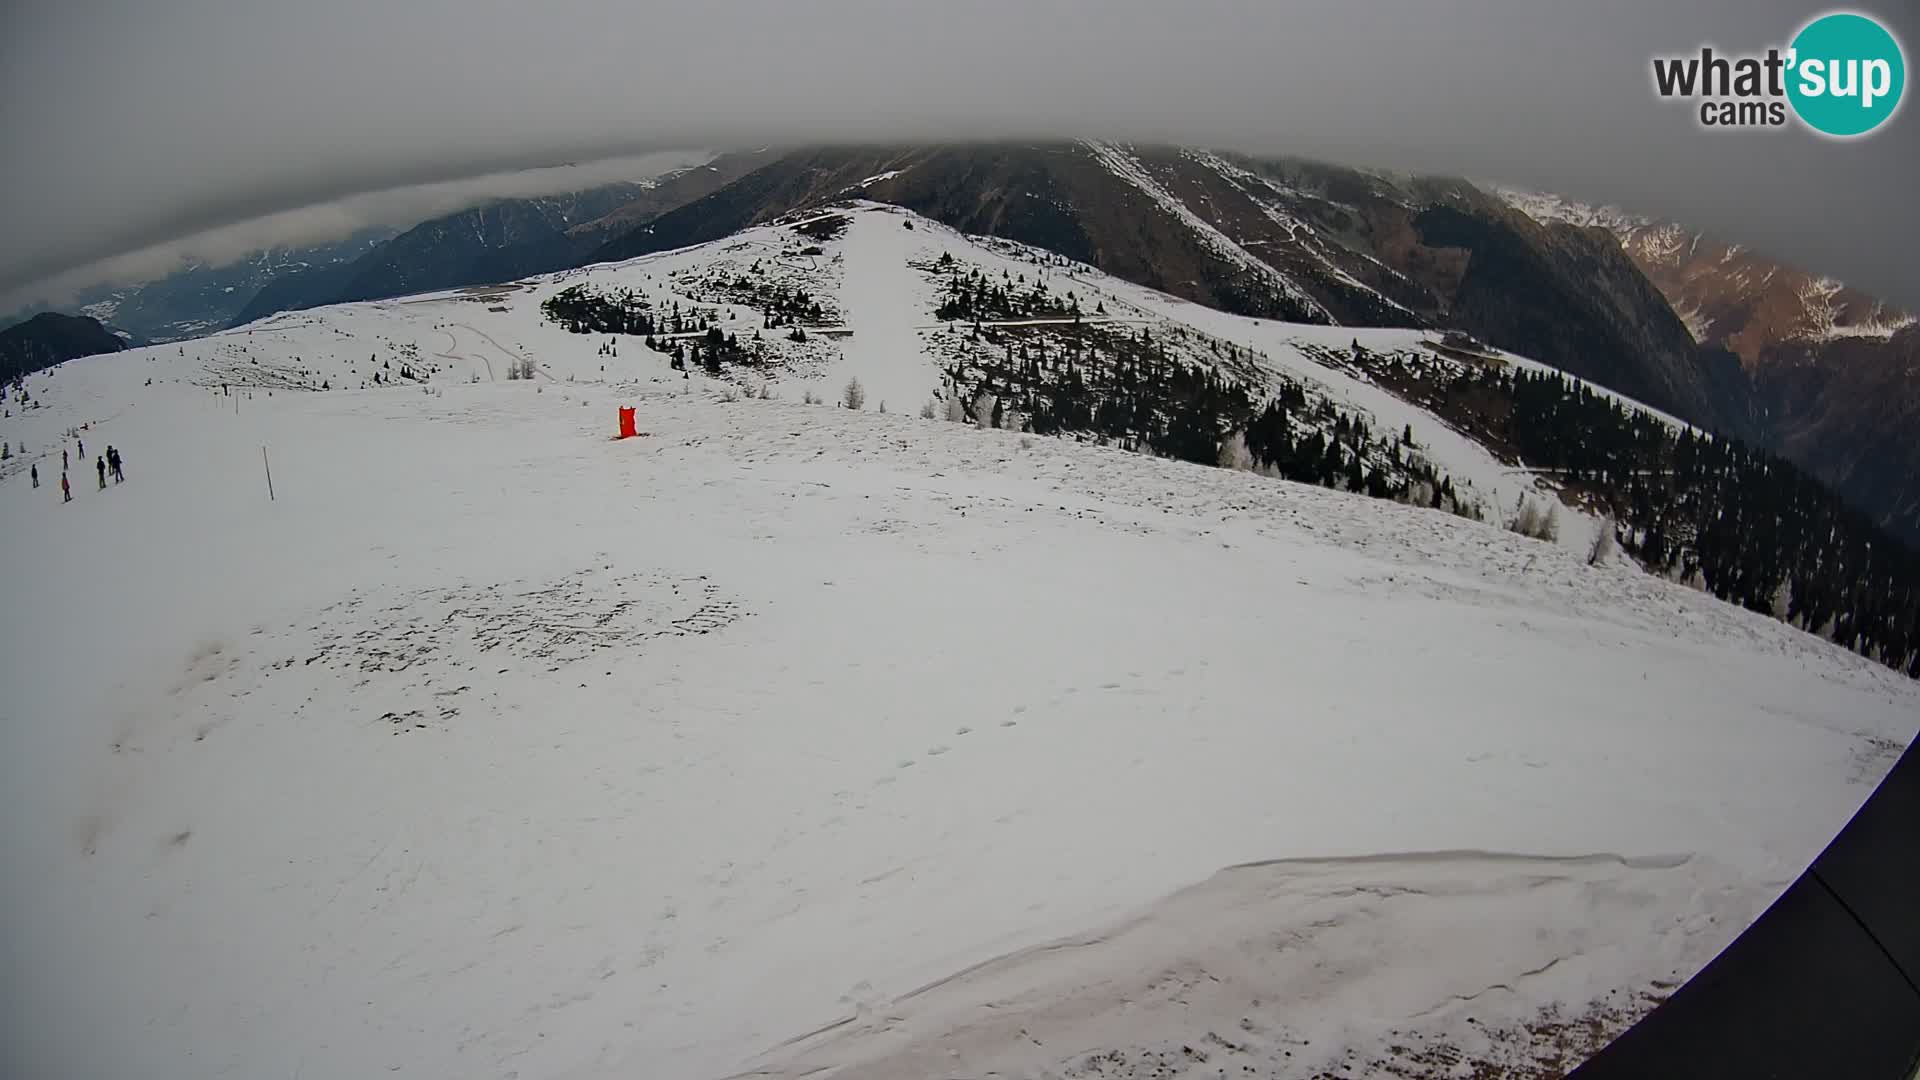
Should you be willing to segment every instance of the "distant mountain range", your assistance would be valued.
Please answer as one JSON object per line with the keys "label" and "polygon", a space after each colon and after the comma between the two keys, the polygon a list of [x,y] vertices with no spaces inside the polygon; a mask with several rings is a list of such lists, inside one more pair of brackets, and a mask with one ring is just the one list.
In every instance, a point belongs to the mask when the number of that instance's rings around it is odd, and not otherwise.
{"label": "distant mountain range", "polygon": [[278,312],[504,281],[576,266],[610,238],[666,210],[711,193],[764,163],[765,158],[755,154],[726,154],[698,166],[641,181],[614,183],[578,192],[530,198],[503,199],[427,221],[390,238],[351,261],[282,276],[264,285],[229,321],[238,326]]}
{"label": "distant mountain range", "polygon": [[[198,336],[224,328],[263,287],[286,276],[350,263],[394,235],[395,229],[374,226],[332,243],[262,250],[220,265],[197,263],[148,282],[94,286],[81,292],[67,307],[111,325],[139,339],[160,343]],[[0,325],[21,320],[48,308],[31,308],[0,319]]]}
{"label": "distant mountain range", "polygon": [[[62,307],[98,319],[140,341],[167,342],[200,336],[280,311],[510,279],[572,265],[603,242],[664,211],[715,189],[765,161],[746,154],[721,156],[705,164],[673,173],[552,196],[501,199],[400,230],[389,226],[368,227],[338,241],[315,245],[275,247],[216,265],[197,263],[150,281],[89,287]],[[0,317],[2,327],[52,308],[38,304]]]}

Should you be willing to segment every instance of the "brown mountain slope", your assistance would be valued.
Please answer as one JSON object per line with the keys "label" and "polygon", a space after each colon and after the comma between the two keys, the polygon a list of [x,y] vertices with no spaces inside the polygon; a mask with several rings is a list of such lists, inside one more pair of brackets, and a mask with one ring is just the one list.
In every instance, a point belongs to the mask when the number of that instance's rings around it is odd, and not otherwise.
{"label": "brown mountain slope", "polygon": [[1681,226],[1547,195],[1503,190],[1502,196],[1537,219],[1557,224],[1576,223],[1606,230],[1683,317],[1702,346],[1736,356],[1751,387],[1751,424],[1759,440],[1822,478],[1896,534],[1920,543],[1920,443],[1910,437],[1920,419],[1920,327],[1912,315],[1842,284]]}

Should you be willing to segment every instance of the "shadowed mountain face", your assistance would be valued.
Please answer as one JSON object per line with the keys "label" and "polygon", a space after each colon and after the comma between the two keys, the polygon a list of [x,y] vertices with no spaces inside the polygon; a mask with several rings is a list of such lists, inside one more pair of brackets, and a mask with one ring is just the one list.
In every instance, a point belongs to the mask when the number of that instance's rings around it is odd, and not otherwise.
{"label": "shadowed mountain face", "polygon": [[592,260],[616,260],[711,240],[800,208],[858,197],[898,204],[965,231],[1026,242],[1181,297],[1251,317],[1359,325],[1456,327],[1631,395],[1707,427],[1744,433],[1748,411],[1738,365],[1700,355],[1682,322],[1607,234],[1566,225],[1544,226],[1466,181],[1375,173],[1308,162],[1256,160],[1196,151],[1083,143],[822,149],[794,153],[601,247]]}
{"label": "shadowed mountain face", "polygon": [[1920,442],[1913,435],[1920,430],[1920,325],[1910,325],[1886,338],[1844,337],[1826,341],[1785,341],[1764,348],[1754,378],[1759,411],[1765,417],[1767,439],[1782,455],[1806,466],[1908,543],[1920,543]]}
{"label": "shadowed mountain face", "polygon": [[1750,386],[1748,425],[1759,441],[1815,473],[1896,534],[1920,543],[1920,443],[1909,436],[1920,421],[1920,327],[1913,315],[1842,284],[1680,225],[1530,192],[1503,191],[1506,199],[1543,222],[1581,224],[1609,234],[1685,320],[1706,355],[1718,356],[1722,370],[1733,366]]}
{"label": "shadowed mountain face", "polygon": [[0,331],[0,382],[5,382],[73,359],[127,349],[130,344],[91,317],[45,312]]}
{"label": "shadowed mountain face", "polygon": [[1565,226],[1543,228],[1480,208],[1437,205],[1422,210],[1413,221],[1421,244],[1432,250],[1455,250],[1464,254],[1464,269],[1447,294],[1443,320],[1507,349],[1532,356],[1707,427],[1745,434],[1739,411],[1725,408],[1713,391],[1715,374],[1738,393],[1737,367],[1711,366],[1699,355],[1684,324],[1606,234]]}

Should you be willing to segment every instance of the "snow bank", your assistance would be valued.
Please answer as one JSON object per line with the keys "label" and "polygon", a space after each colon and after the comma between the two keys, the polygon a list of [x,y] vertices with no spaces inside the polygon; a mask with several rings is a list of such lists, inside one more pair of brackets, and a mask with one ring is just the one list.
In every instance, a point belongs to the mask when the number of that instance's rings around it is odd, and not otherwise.
{"label": "snow bank", "polygon": [[[1050,1076],[1137,1078],[1189,1075],[1306,1076],[1351,1069],[1367,1074],[1423,1075],[1462,1061],[1527,1063],[1546,1044],[1589,1052],[1645,1001],[1619,1000],[1622,986],[1646,985],[1646,972],[1665,969],[1664,988],[1710,958],[1764,903],[1761,890],[1732,883],[1725,869],[1692,857],[1525,857],[1473,851],[1323,860],[1284,860],[1229,868],[1110,927],[999,957],[889,1001],[855,1000],[846,1018],[769,1051],[748,1074],[761,1077]],[[1696,915],[1671,922],[1666,913],[1687,909]]]}

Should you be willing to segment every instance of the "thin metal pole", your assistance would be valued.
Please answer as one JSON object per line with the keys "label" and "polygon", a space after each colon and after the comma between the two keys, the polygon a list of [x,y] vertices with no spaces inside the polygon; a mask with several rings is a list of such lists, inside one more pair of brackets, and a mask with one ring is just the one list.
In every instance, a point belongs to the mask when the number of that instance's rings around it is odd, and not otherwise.
{"label": "thin metal pole", "polygon": [[275,497],[271,475],[270,463],[268,459],[267,447],[263,444],[262,448],[263,464],[265,468],[267,485],[269,489],[270,501],[275,501]]}

